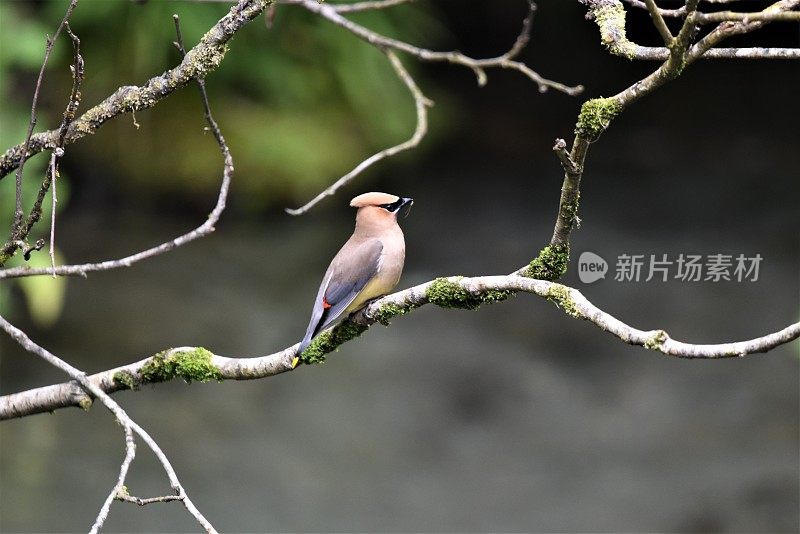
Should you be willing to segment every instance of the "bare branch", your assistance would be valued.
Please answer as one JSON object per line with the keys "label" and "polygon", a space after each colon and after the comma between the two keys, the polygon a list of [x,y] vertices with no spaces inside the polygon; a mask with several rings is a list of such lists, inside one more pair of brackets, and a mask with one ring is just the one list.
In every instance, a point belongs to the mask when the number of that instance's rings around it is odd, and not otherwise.
{"label": "bare branch", "polygon": [[149,504],[169,502],[183,499],[180,496],[170,495],[148,498],[141,498],[128,495],[122,494],[116,496],[115,499],[120,501],[132,503],[140,506],[144,506]]}
{"label": "bare branch", "polygon": [[[686,12],[685,6],[675,9],[669,9],[657,8],[658,14],[663,17],[670,17],[675,18],[684,16]],[[650,9],[647,3],[643,0],[623,0],[627,3],[635,7],[648,10]]]}
{"label": "bare branch", "polygon": [[[658,14],[663,17],[676,18],[683,18],[686,14],[686,9],[685,5],[675,9],[671,9],[657,8]],[[625,2],[634,7],[641,9],[650,9],[646,2],[650,0],[624,0]],[[729,4],[743,1],[741,0],[703,0],[704,3],[713,4]]]}
{"label": "bare branch", "polygon": [[[132,420],[127,415],[107,394],[103,389],[88,379],[84,373],[72,367],[33,342],[21,331],[0,317],[0,326],[28,351],[38,355],[53,365],[67,372],[75,382],[79,391],[73,391],[80,407],[89,408],[93,398],[99,398],[115,415],[124,427],[126,434],[126,455],[121,465],[117,481],[105,501],[91,529],[91,533],[96,533],[105,522],[114,499],[135,502],[141,505],[153,502],[181,501],[190,513],[207,532],[217,532],[191,501],[179,481],[167,457],[152,438]],[[137,433],[153,451],[159,459],[169,478],[175,496],[141,499],[130,497],[124,485],[129,467],[135,456],[135,445],[132,432]],[[228,188],[233,171],[233,163],[230,152],[218,126],[211,113],[203,79],[197,80],[206,118],[223,154],[224,164],[223,180],[216,205],[207,222],[210,226],[205,231],[210,231],[224,209]],[[177,14],[174,18],[178,38],[177,47],[185,55]],[[54,158],[58,153],[61,147],[54,149]],[[55,177],[53,176],[53,186],[55,189]],[[201,232],[192,239],[200,236]],[[55,164],[50,168],[55,169]]]}
{"label": "bare branch", "polygon": [[[65,140],[67,144],[94,133],[107,121],[119,115],[152,107],[178,89],[199,78],[204,78],[218,67],[224,57],[227,50],[226,44],[234,34],[264,11],[272,0],[239,0],[231,9],[229,13],[219,20],[186,55],[179,65],[149,80],[143,86],[123,86],[99,104],[87,111],[70,125]],[[58,131],[52,130],[33,135],[27,150],[23,144],[9,148],[0,158],[0,179],[19,166],[20,162],[43,150],[56,146]]]}
{"label": "bare branch", "polygon": [[234,172],[233,160],[227,145],[216,122],[211,115],[202,79],[196,81],[200,87],[206,119],[223,155],[224,164],[223,175],[216,203],[206,220],[198,227],[172,240],[140,252],[119,259],[87,264],[57,266],[53,268],[39,268],[33,269],[26,266],[0,270],[0,279],[49,274],[64,276],[84,276],[91,272],[103,271],[130,266],[138,262],[164,253],[203,237],[213,232],[216,224],[225,208],[231,180]]}
{"label": "bare branch", "polygon": [[382,9],[388,8],[407,3],[413,2],[416,0],[374,0],[370,1],[366,1],[353,3],[331,4],[331,5],[338,13],[351,13]]}
{"label": "bare branch", "polygon": [[666,24],[662,15],[654,0],[646,0],[646,6],[649,12],[654,25],[661,35],[667,48],[671,46],[674,38]]}
{"label": "bare branch", "polygon": [[575,174],[580,172],[580,168],[573,160],[568,150],[566,149],[567,145],[564,139],[557,138],[554,144],[553,149],[560,161],[565,172]]}
{"label": "bare branch", "polygon": [[699,24],[704,24],[729,21],[740,21],[745,23],[757,21],[768,22],[795,22],[800,21],[800,11],[795,11],[757,12],[749,13],[726,11],[711,13],[698,13],[696,20]]}
{"label": "bare branch", "polygon": [[[499,301],[515,292],[532,293],[555,303],[569,316],[585,320],[629,344],[641,346],[674,357],[713,359],[736,357],[767,351],[800,337],[800,322],[772,334],[746,341],[713,345],[696,345],[673,340],[662,330],[641,330],[630,326],[595,306],[577,290],[557,283],[514,275],[469,278],[453,277],[432,281],[377,299],[352,317],[353,322],[347,321],[323,334],[322,350],[329,352],[363,332],[367,327],[377,322],[385,324],[393,317],[406,314],[423,305],[431,303],[444,307],[464,307],[473,309],[482,303]],[[200,347],[173,348],[146,359],[89,376],[88,380],[106,394],[180,377],[189,380],[247,380],[264,378],[293,370],[292,363],[299,347],[298,343],[278,352],[255,358],[232,358],[216,355]],[[0,397],[0,420],[16,418],[87,403],[90,399],[70,381]],[[200,369],[200,375],[181,370],[181,362],[190,362],[195,370]],[[442,297],[454,293],[456,298]]]}
{"label": "bare branch", "polygon": [[455,51],[445,52],[438,52],[414,46],[402,41],[386,37],[370,30],[343,17],[329,4],[319,3],[315,0],[289,0],[285,3],[302,5],[306,9],[349,31],[363,40],[380,48],[390,48],[407,53],[423,61],[432,62],[445,62],[468,67],[474,71],[481,86],[486,84],[485,68],[499,68],[516,70],[524,74],[539,86],[540,91],[554,89],[570,95],[577,95],[583,90],[582,86],[571,87],[542,77],[524,64],[514,59],[523,48],[517,44],[527,42],[530,29],[530,18],[535,10],[535,5],[531,3],[528,16],[523,24],[523,29],[512,48],[504,54],[495,58],[475,59]]}
{"label": "bare branch", "polygon": [[[5,331],[27,351],[38,356],[50,364],[60,369],[70,376],[84,391],[102,402],[114,415],[124,428],[129,429],[141,437],[156,455],[168,476],[172,487],[182,498],[183,504],[207,532],[216,532],[214,528],[202,514],[197,509],[187,495],[168,459],[159,446],[146,431],[133,421],[121,407],[105,392],[87,377],[83,372],[67,363],[35,343],[22,331],[11,324],[0,315],[0,328]],[[91,405],[84,402],[83,407]],[[105,520],[99,516],[99,520]]]}
{"label": "bare branch", "polygon": [[[625,27],[625,12],[620,0],[580,0],[590,7],[589,13],[596,21],[600,30],[602,42],[611,53],[630,59],[663,61],[670,57],[670,50],[666,47],[647,47],[636,44],[627,38]],[[689,56],[693,61],[699,58],[710,59],[800,59],[800,48],[753,47],[749,48],[715,48],[723,39],[718,35],[708,42],[713,44],[699,48],[694,47]],[[761,12],[765,21],[748,23],[746,31],[742,25],[736,33],[748,32],[760,27],[772,17],[781,17],[775,13],[790,10],[799,5],[798,0],[785,0],[776,3]],[[693,23],[699,24],[698,18],[703,15],[692,10],[694,14]],[[717,28],[725,34],[733,35],[729,30]],[[688,16],[690,11],[684,6],[683,16]],[[602,14],[599,18],[595,14]]]}
{"label": "bare branch", "polygon": [[[760,28],[769,23],[769,20],[757,20],[750,22],[745,21],[739,22],[724,22],[719,25],[690,49],[687,55],[687,62],[693,61],[710,53],[714,52],[716,46],[721,42],[729,37],[750,32]],[[769,6],[760,13],[767,15],[775,14],[795,9],[800,5],[800,0],[781,0]],[[800,59],[800,48],[796,49],[778,49],[783,51],[783,53],[794,59]]]}
{"label": "bare branch", "polygon": [[130,465],[135,457],[136,446],[131,427],[129,425],[124,427],[125,433],[126,452],[123,461],[120,466],[120,469],[117,481],[104,502],[93,525],[90,530],[90,534],[95,534],[101,529],[107,518],[112,502],[117,499],[119,494],[124,492],[125,482]]}
{"label": "bare branch", "polygon": [[57,199],[57,160],[59,152],[63,156],[63,148],[59,147],[52,151],[48,173],[52,188],[51,220],[49,250],[49,254],[51,261],[52,276],[56,279],[55,264],[55,233],[56,221]]}
{"label": "bare branch", "polygon": [[[63,18],[52,38],[47,37],[44,58],[40,69],[35,87],[31,108],[31,115],[25,140],[21,147],[22,153],[29,153],[33,131],[37,122],[37,109],[44,73],[55,42],[63,29],[77,4],[77,0],[71,0]],[[22,203],[22,190],[24,161],[17,167],[15,189],[15,212],[9,241],[0,252],[0,266],[4,265],[8,255],[13,253],[15,249],[12,245],[9,253],[7,249],[11,243],[23,241],[28,234],[22,235],[24,213]]]}
{"label": "bare branch", "polygon": [[386,158],[401,152],[418,146],[421,141],[427,133],[427,108],[433,105],[432,101],[425,97],[411,76],[402,64],[393,50],[383,50],[390,62],[396,73],[406,86],[414,98],[416,110],[416,126],[411,138],[404,142],[376,153],[360,163],[352,170],[340,178],[333,184],[301,207],[294,209],[286,208],[286,212],[291,215],[300,215],[306,212],[326,197],[334,195],[339,189],[347,184],[372,165]]}
{"label": "bare branch", "polygon": [[437,52],[417,47],[404,42],[386,37],[353,22],[341,16],[340,12],[350,12],[339,8],[346,5],[358,6],[362,4],[322,4],[312,0],[287,0],[283,3],[297,4],[347,30],[386,53],[399,77],[403,80],[415,99],[417,114],[417,126],[413,135],[408,141],[377,153],[362,162],[355,168],[301,207],[294,209],[286,208],[286,212],[292,215],[302,215],[323,199],[334,194],[371,165],[397,153],[417,146],[427,131],[427,113],[425,108],[432,104],[421,92],[414,81],[394,54],[393,50],[405,52],[421,60],[435,62],[440,61],[465,66],[473,70],[481,87],[488,81],[485,71],[488,67],[518,70],[537,84],[541,92],[554,88],[571,95],[576,95],[583,90],[582,86],[570,87],[543,78],[523,63],[514,60],[522,51],[529,42],[533,18],[536,8],[534,2],[529,2],[529,11],[523,22],[521,31],[511,48],[504,55],[487,59],[474,59],[457,52]]}

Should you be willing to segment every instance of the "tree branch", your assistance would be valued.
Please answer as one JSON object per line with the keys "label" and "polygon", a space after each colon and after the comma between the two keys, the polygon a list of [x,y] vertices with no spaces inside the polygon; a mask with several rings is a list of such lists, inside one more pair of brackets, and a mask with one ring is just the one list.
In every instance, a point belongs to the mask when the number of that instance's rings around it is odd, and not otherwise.
{"label": "tree branch", "polygon": [[467,67],[475,72],[479,85],[484,86],[487,80],[485,68],[497,68],[517,70],[525,75],[538,85],[541,92],[553,89],[572,95],[578,94],[583,90],[582,86],[571,87],[542,77],[523,63],[514,59],[528,42],[532,17],[536,5],[529,1],[529,13],[524,22],[522,31],[512,47],[508,52],[494,58],[475,59],[455,51],[439,52],[422,48],[378,34],[340,15],[330,4],[320,3],[315,0],[286,0],[286,4],[297,4],[339,26],[344,28],[363,40],[379,48],[391,48],[411,55],[425,62],[444,62]]}
{"label": "tree branch", "polygon": [[[160,447],[145,430],[132,420],[122,408],[104,391],[99,387],[82,372],[35,343],[22,331],[15,327],[0,315],[0,328],[5,331],[27,351],[38,356],[50,364],[60,369],[70,376],[83,390],[84,394],[100,400],[114,415],[126,431],[126,443],[128,432],[135,432],[151,449],[157,457],[165,471],[176,494],[182,497],[181,501],[190,513],[207,532],[217,532],[214,528],[195,506],[186,493],[168,459]],[[105,518],[103,512],[106,507],[104,502],[103,508],[91,530],[95,533],[101,527]],[[126,461],[132,453],[130,447],[126,445]],[[82,406],[85,408],[91,405],[91,401],[84,401]],[[126,472],[121,469],[120,476],[123,480]]]}
{"label": "tree branch", "polygon": [[[589,148],[609,126],[614,119],[631,104],[654,91],[682,73],[684,68],[698,59],[719,50],[711,48],[735,32],[742,33],[758,28],[767,22],[735,23],[724,23],[695,45],[691,44],[697,33],[696,12],[699,0],[688,0],[685,6],[685,19],[678,34],[673,40],[670,48],[650,48],[649,51],[659,51],[657,56],[665,61],[655,71],[612,97],[591,99],[583,103],[576,123],[574,140],[570,151],[566,152],[566,143],[557,141],[554,150],[565,171],[554,231],[549,244],[544,247],[528,267],[520,269],[516,273],[541,279],[552,280],[558,279],[565,274],[569,258],[570,231],[579,223],[578,211],[580,196],[580,185]],[[643,48],[628,41],[625,32],[626,12],[620,0],[579,0],[590,8],[587,17],[595,21],[601,34],[601,41],[611,52],[635,59]],[[764,11],[789,9],[798,4],[800,0],[782,0]],[[747,54],[749,49],[733,49],[739,54]]]}
{"label": "tree branch", "polygon": [[119,474],[116,482],[103,504],[90,530],[90,534],[96,534],[103,526],[109,514],[111,504],[123,490],[125,487],[125,482],[130,465],[135,457],[136,447],[132,429],[130,425],[124,425],[126,449],[125,456],[120,466]]}
{"label": "tree branch", "polygon": [[654,0],[646,0],[646,6],[652,19],[653,23],[661,35],[667,48],[671,46],[674,38],[667,25],[661,13]]}
{"label": "tree branch", "polygon": [[164,243],[137,253],[115,260],[109,260],[101,262],[59,266],[52,268],[30,268],[26,266],[0,270],[0,279],[13,278],[50,274],[64,276],[85,276],[91,272],[105,271],[130,266],[138,262],[170,251],[212,233],[225,207],[234,170],[233,161],[230,151],[218,126],[211,114],[203,80],[199,77],[197,80],[203,104],[205,117],[222,153],[224,162],[223,175],[216,203],[205,221],[198,227],[182,235]]}
{"label": "tree branch", "polygon": [[[26,153],[30,150],[33,130],[37,122],[37,114],[38,102],[45,69],[54,46],[55,42],[63,29],[77,4],[77,0],[71,0],[63,18],[52,38],[47,37],[44,58],[38,76],[34,91],[31,108],[31,115],[25,140],[21,146],[21,152]],[[22,203],[22,190],[24,161],[17,167],[15,189],[15,208],[13,222],[9,240],[0,252],[0,267],[5,263],[7,253],[5,249],[10,246],[12,254],[16,248],[14,244],[25,240],[28,234],[22,235],[24,213]]]}
{"label": "tree branch", "polygon": [[756,12],[750,13],[726,11],[711,13],[698,13],[696,20],[699,24],[704,24],[731,21],[752,22],[756,21],[769,22],[787,21],[794,22],[800,21],[800,12],[796,11]]}
{"label": "tree branch", "polygon": [[427,108],[432,106],[433,102],[426,97],[419,88],[414,80],[402,64],[393,50],[383,49],[396,73],[406,86],[414,98],[416,111],[416,126],[411,138],[404,142],[376,153],[360,163],[352,170],[301,207],[295,209],[285,208],[286,212],[291,215],[300,215],[305,213],[326,197],[334,195],[340,188],[346,185],[368,168],[379,161],[403,151],[416,147],[427,133],[428,128],[427,117]]}
{"label": "tree branch", "polygon": [[[81,371],[73,367],[35,343],[23,332],[0,317],[0,326],[26,350],[39,356],[49,363],[63,370],[72,378],[75,389],[71,394],[77,399],[77,405],[85,409],[90,407],[94,399],[99,399],[117,418],[125,430],[126,450],[116,483],[105,500],[90,530],[92,534],[98,532],[107,519],[111,504],[115,499],[143,505],[155,502],[181,501],[190,513],[207,532],[217,532],[211,524],[196,507],[186,493],[168,459],[155,441],[127,415],[125,411],[109,397],[105,390],[93,382]],[[134,432],[139,435],[157,456],[167,474],[175,495],[147,499],[131,497],[124,485],[130,465],[135,457]],[[199,77],[197,81],[206,119],[223,155],[224,163],[223,179],[216,206],[205,223],[195,231],[154,249],[168,250],[170,245],[179,246],[178,240],[183,239],[187,242],[213,230],[213,225],[224,209],[228,188],[233,171],[233,162],[230,152],[218,126],[211,113],[203,79]],[[73,70],[76,80],[61,130],[60,142],[66,127],[77,106],[76,96],[83,73],[82,60],[79,53],[79,40],[70,32],[76,47],[76,63]],[[177,38],[176,46],[184,57],[186,53],[183,45],[178,16],[174,15]],[[52,179],[55,188],[55,162],[51,161]],[[54,150],[54,157],[64,153],[60,146]]]}
{"label": "tree branch", "polygon": [[[674,9],[669,9],[657,8],[658,14],[663,17],[671,17],[673,18],[682,17],[686,14],[685,5],[680,8]],[[627,3],[634,7],[642,9],[649,10],[650,8],[648,4],[643,0],[623,0]]]}
{"label": "tree branch", "polygon": [[[571,87],[543,78],[524,64],[515,60],[529,42],[533,18],[536,8],[534,2],[529,2],[529,12],[524,20],[520,33],[511,48],[504,54],[495,58],[483,59],[474,59],[457,52],[437,52],[417,47],[404,42],[386,37],[344,18],[339,14],[376,8],[376,4],[383,6],[384,2],[367,2],[352,4],[322,4],[314,0],[287,0],[283,3],[300,5],[310,11],[349,31],[363,40],[375,46],[387,54],[397,74],[406,85],[414,97],[417,111],[417,125],[413,136],[405,142],[372,155],[301,207],[294,209],[286,208],[286,212],[292,215],[302,215],[326,197],[333,195],[371,165],[404,150],[416,147],[427,132],[427,116],[426,107],[433,104],[421,92],[412,78],[396,57],[394,50],[405,52],[423,61],[441,61],[465,66],[473,70],[481,87],[487,83],[485,69],[494,67],[517,70],[538,84],[540,92],[544,92],[550,87],[570,95],[577,95],[583,90],[582,86]],[[358,7],[351,10],[347,6]],[[403,2],[390,2],[391,5]]]}
{"label": "tree branch", "polygon": [[[594,19],[600,30],[602,42],[611,53],[630,59],[643,60],[666,60],[670,54],[670,49],[666,47],[644,47],[627,39],[625,25],[626,12],[620,0],[579,0],[589,6],[589,16]],[[749,48],[714,48],[707,46],[694,59],[702,58],[715,59],[800,59],[800,48],[753,47]],[[781,16],[777,13],[793,10],[798,4],[798,0],[786,0],[774,4],[761,12],[748,14],[751,17],[762,18],[761,22],[768,22],[785,16],[794,17],[794,14]],[[745,31],[741,25],[739,33],[744,33],[762,27],[751,24]],[[695,15],[694,23],[699,24],[703,15],[691,10]],[[681,16],[688,16],[690,11],[684,6]],[[714,41],[713,46],[719,43],[722,39]]]}
{"label": "tree branch", "polygon": [[388,8],[407,3],[414,2],[415,0],[370,0],[366,1],[352,3],[332,4],[330,5],[339,13],[352,13],[375,10]]}
{"label": "tree branch", "polygon": [[[70,125],[64,141],[68,144],[94,133],[107,121],[119,115],[152,107],[178,89],[199,78],[204,78],[218,67],[227,52],[227,44],[234,34],[265,10],[272,0],[239,0],[224,17],[217,22],[186,55],[178,66],[152,78],[141,86],[125,86],[121,87],[101,103],[87,111]],[[46,149],[55,148],[58,135],[58,130],[52,130],[33,135],[27,148],[24,143],[10,148],[0,157],[0,179],[19,166],[21,162]]]}
{"label": "tree branch", "polygon": [[[738,357],[770,350],[800,337],[800,322],[775,333],[747,341],[709,345],[690,344],[671,339],[663,330],[641,330],[628,325],[594,305],[577,290],[557,283],[514,275],[469,278],[461,277],[442,278],[403,290],[376,300],[348,320],[318,336],[301,356],[304,362],[319,361],[342,344],[356,337],[376,323],[388,324],[392,318],[409,313],[420,306],[431,303],[441,307],[475,309],[482,304],[503,300],[518,292],[531,293],[554,303],[569,316],[585,320],[628,344],[640,346],[674,357],[712,359]],[[140,361],[91,375],[87,378],[100,390],[109,394],[122,390],[139,389],[142,385],[157,383],[180,377],[187,381],[236,380],[259,379],[290,371],[299,347],[299,342],[276,353],[254,358],[233,358],[221,356],[199,347],[183,347],[170,349]],[[92,398],[73,381],[34,389],[0,397],[0,420],[15,418],[56,410],[64,407],[86,405]]]}
{"label": "tree branch", "polygon": [[[757,20],[752,22],[724,22],[720,24],[706,36],[693,46],[687,55],[687,62],[691,62],[714,51],[719,43],[732,36],[751,32],[762,27],[770,22],[769,20]],[[800,4],[800,0],[781,0],[771,5],[759,13],[765,15],[769,15],[787,11],[797,8]],[[800,48],[796,49],[777,49],[784,51],[780,53],[792,53],[792,58],[800,58]]]}

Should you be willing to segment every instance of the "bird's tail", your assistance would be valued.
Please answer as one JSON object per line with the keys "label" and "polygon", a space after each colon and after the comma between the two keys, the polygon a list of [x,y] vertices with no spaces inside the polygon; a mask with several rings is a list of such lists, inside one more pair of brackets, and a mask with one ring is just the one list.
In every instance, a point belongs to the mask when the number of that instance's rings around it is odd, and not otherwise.
{"label": "bird's tail", "polygon": [[308,332],[302,341],[301,341],[300,345],[296,354],[298,356],[302,354],[306,348],[310,345],[312,338],[312,336],[313,332],[309,332],[309,334]]}

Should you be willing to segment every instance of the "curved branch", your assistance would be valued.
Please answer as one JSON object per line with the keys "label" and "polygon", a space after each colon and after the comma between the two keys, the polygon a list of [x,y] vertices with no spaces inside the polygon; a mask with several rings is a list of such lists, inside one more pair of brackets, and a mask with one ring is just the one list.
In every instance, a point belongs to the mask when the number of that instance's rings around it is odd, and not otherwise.
{"label": "curved branch", "polygon": [[553,89],[572,95],[579,94],[584,89],[580,85],[572,87],[544,78],[521,62],[514,60],[528,42],[532,20],[532,15],[535,11],[535,4],[529,2],[530,9],[528,15],[524,21],[522,31],[509,51],[495,58],[475,59],[456,51],[438,52],[418,47],[399,40],[386,37],[370,30],[344,17],[330,4],[317,2],[316,0],[287,0],[286,4],[297,4],[314,13],[347,30],[368,43],[380,48],[391,48],[411,55],[423,61],[432,62],[444,62],[468,67],[475,72],[479,85],[484,86],[487,80],[485,68],[499,68],[517,70],[525,75],[538,85],[541,92]]}
{"label": "curved branch", "polygon": [[[569,316],[585,320],[628,344],[640,346],[674,357],[712,359],[736,357],[767,351],[800,337],[800,323],[793,324],[780,331],[747,341],[718,344],[691,344],[671,339],[664,330],[641,330],[630,326],[594,305],[577,290],[557,283],[515,275],[467,278],[463,277],[442,278],[412,287],[378,299],[340,325],[320,335],[303,355],[304,359],[316,343],[319,352],[331,352],[338,346],[356,337],[377,321],[385,325],[394,317],[408,313],[425,304],[432,303],[442,307],[476,308],[480,305],[505,299],[517,292],[531,293],[554,303]],[[293,370],[292,363],[299,347],[298,343],[275,353],[255,358],[233,358],[216,355],[199,347],[173,348],[146,359],[89,376],[88,380],[100,390],[109,394],[121,390],[138,389],[141,385],[160,382],[178,377],[191,381],[260,379]],[[72,406],[84,405],[92,399],[73,381],[34,389],[0,397],[0,420],[22,417]]]}
{"label": "curved branch", "polygon": [[[339,14],[376,8],[375,3],[383,6],[384,2],[367,2],[352,4],[322,4],[313,0],[286,0],[282,3],[300,5],[310,11],[347,30],[387,54],[397,74],[406,85],[414,97],[417,115],[417,126],[411,138],[405,142],[376,153],[363,161],[347,174],[299,208],[284,210],[291,215],[302,215],[326,197],[333,195],[371,165],[385,158],[405,150],[416,147],[427,132],[427,116],[426,107],[433,105],[422,93],[394,53],[395,50],[407,53],[423,61],[446,62],[465,66],[473,70],[481,87],[487,83],[486,68],[500,68],[517,70],[526,76],[539,86],[540,93],[552,88],[574,96],[583,91],[582,86],[569,87],[542,77],[523,63],[515,60],[529,42],[533,19],[536,8],[534,2],[529,2],[529,11],[523,22],[521,31],[510,49],[499,57],[484,59],[474,59],[457,52],[437,52],[417,47],[404,42],[383,36],[344,17]],[[391,0],[387,4],[402,3]]]}
{"label": "curved branch", "polygon": [[[200,78],[204,78],[219,66],[227,51],[227,44],[234,34],[265,10],[272,0],[240,0],[231,9],[229,13],[219,20],[201,39],[199,43],[188,52],[179,65],[149,80],[143,86],[122,86],[102,102],[84,113],[71,124],[65,137],[65,143],[69,144],[88,135],[93,134],[107,121],[119,115],[152,107],[178,89]],[[0,179],[19,166],[21,162],[46,149],[51,149],[56,146],[59,135],[58,129],[32,135],[27,151],[23,144],[9,148],[0,158]]]}
{"label": "curved branch", "polygon": [[361,2],[337,4],[331,4],[336,11],[340,13],[352,13],[382,9],[383,9],[415,1],[416,0],[366,0]]}
{"label": "curved branch", "polygon": [[[31,144],[32,133],[37,121],[37,112],[38,102],[45,70],[56,40],[62,31],[68,24],[68,20],[77,4],[77,0],[71,0],[63,18],[52,38],[47,37],[44,58],[38,76],[34,91],[31,108],[31,113],[25,140],[22,146],[22,152],[27,152]],[[14,217],[9,242],[0,253],[0,266],[5,262],[7,251],[5,250],[10,244],[11,251],[15,250],[14,242],[27,238],[27,234],[23,235],[22,231],[24,214],[22,204],[23,171],[24,165],[24,160],[17,168],[15,186],[15,204]]]}
{"label": "curved branch", "polygon": [[[108,394],[81,371],[62,360],[34,342],[23,332],[0,316],[0,329],[4,330],[27,351],[33,353],[52,365],[60,369],[70,376],[84,392],[101,401],[123,426],[126,432],[126,456],[120,471],[120,478],[124,479],[127,470],[126,466],[134,453],[127,435],[132,431],[139,435],[158,458],[168,477],[172,487],[190,513],[207,532],[216,533],[215,529],[195,506],[186,493],[165,453],[150,435],[134,421],[125,412]],[[105,518],[103,511],[107,516],[106,502],[91,530],[95,533]],[[87,407],[92,404],[84,399],[82,406]]]}
{"label": "curved branch", "polygon": [[0,270],[0,280],[8,278],[15,278],[50,274],[62,276],[85,276],[91,272],[105,271],[130,266],[140,261],[165,253],[212,233],[226,205],[228,193],[234,170],[233,161],[230,151],[215,121],[210,113],[202,78],[195,81],[200,85],[206,119],[223,155],[224,164],[223,175],[216,203],[206,220],[198,227],[165,243],[119,259],[100,262],[42,268],[31,268],[24,266]]}
{"label": "curved branch", "polygon": [[424,95],[403,65],[393,50],[384,50],[398,76],[406,86],[414,98],[416,111],[416,127],[412,135],[407,141],[383,150],[374,154],[359,164],[352,170],[301,207],[295,209],[285,208],[286,212],[291,215],[300,215],[306,212],[326,197],[334,195],[339,189],[347,184],[369,167],[382,160],[398,153],[418,146],[421,141],[427,133],[428,126],[427,119],[427,108],[432,106],[433,102]]}

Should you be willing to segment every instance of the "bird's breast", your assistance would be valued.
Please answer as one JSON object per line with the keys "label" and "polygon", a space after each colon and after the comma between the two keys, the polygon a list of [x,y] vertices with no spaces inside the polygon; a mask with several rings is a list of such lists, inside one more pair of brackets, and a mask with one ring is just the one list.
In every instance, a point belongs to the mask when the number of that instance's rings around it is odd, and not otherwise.
{"label": "bird's breast", "polygon": [[405,246],[402,233],[400,233],[399,239],[383,240],[384,247],[378,262],[377,273],[366,285],[346,311],[350,313],[361,308],[367,301],[390,293],[399,281],[402,274],[405,256]]}

